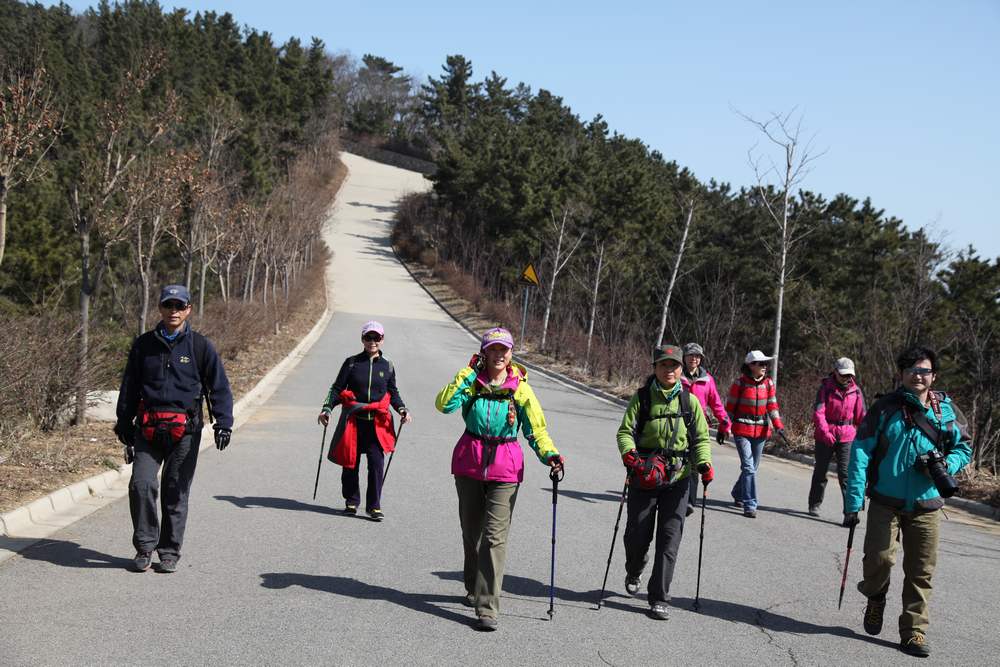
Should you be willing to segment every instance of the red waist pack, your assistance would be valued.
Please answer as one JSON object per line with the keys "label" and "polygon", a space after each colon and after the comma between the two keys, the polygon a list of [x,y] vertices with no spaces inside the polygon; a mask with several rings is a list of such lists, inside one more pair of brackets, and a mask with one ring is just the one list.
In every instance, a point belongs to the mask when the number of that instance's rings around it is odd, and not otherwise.
{"label": "red waist pack", "polygon": [[142,437],[149,442],[159,442],[165,444],[177,444],[187,432],[188,418],[187,413],[170,410],[150,410],[140,405],[139,416],[139,426],[141,430]]}

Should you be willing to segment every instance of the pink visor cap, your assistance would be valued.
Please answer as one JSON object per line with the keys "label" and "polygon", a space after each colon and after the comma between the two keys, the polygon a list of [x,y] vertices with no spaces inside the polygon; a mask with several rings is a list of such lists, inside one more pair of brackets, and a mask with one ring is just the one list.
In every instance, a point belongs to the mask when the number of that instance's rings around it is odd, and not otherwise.
{"label": "pink visor cap", "polygon": [[500,327],[489,329],[482,337],[481,342],[481,349],[485,350],[489,345],[500,344],[512,350],[514,344],[513,337],[509,331]]}
{"label": "pink visor cap", "polygon": [[361,335],[363,336],[370,332],[375,332],[384,337],[384,328],[382,324],[377,321],[373,321],[369,321],[364,324],[361,330]]}

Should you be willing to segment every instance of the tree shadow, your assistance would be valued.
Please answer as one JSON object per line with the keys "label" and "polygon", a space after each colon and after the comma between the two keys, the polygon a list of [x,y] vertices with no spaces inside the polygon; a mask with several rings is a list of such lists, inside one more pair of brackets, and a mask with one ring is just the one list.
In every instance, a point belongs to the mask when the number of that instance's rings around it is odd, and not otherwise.
{"label": "tree shadow", "polygon": [[[578,491],[561,488],[559,490],[559,496],[583,501],[589,503],[595,503],[603,501],[610,501],[621,502],[621,492],[616,492],[612,490],[608,490],[602,493]],[[540,487],[541,491],[551,494],[551,487]]]}
{"label": "tree shadow", "polygon": [[114,556],[83,547],[77,543],[69,541],[48,539],[41,539],[23,549],[19,554],[22,558],[46,562],[63,567],[94,569],[105,569],[109,568],[125,569],[132,563],[132,559]]}
{"label": "tree shadow", "polygon": [[467,626],[472,626],[476,619],[468,613],[461,613],[439,605],[443,603],[460,604],[461,596],[409,593],[382,586],[372,585],[352,578],[333,576],[313,575],[286,572],[260,574],[262,587],[278,590],[296,586],[361,600],[373,600],[390,602],[411,610],[449,620]]}
{"label": "tree shadow", "polygon": [[350,206],[370,208],[383,213],[393,213],[399,208],[395,205],[379,205],[363,202],[353,201],[346,203]]}
{"label": "tree shadow", "polygon": [[307,503],[288,498],[251,496],[245,497],[218,495],[214,499],[225,501],[243,509],[265,508],[295,511],[307,511],[346,518],[358,518],[355,516],[345,514],[342,510],[327,506]]}

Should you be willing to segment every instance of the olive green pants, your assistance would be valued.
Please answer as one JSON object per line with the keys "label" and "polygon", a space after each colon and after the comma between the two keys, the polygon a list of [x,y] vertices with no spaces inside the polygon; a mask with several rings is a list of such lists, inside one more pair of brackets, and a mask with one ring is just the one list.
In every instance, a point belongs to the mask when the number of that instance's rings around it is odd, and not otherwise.
{"label": "olive green pants", "polygon": [[907,639],[916,633],[926,634],[929,623],[928,605],[932,589],[931,580],[936,564],[939,538],[940,512],[936,510],[923,512],[906,512],[872,501],[869,507],[864,547],[863,569],[864,579],[858,585],[858,590],[867,597],[884,598],[889,588],[891,571],[896,561],[897,538],[902,534],[903,562],[902,612],[899,618],[899,631],[902,639]]}
{"label": "olive green pants", "polygon": [[459,512],[462,531],[464,552],[464,583],[467,592],[475,602],[478,616],[498,617],[508,535],[519,484],[500,482],[485,482],[456,475],[455,480],[459,503]]}

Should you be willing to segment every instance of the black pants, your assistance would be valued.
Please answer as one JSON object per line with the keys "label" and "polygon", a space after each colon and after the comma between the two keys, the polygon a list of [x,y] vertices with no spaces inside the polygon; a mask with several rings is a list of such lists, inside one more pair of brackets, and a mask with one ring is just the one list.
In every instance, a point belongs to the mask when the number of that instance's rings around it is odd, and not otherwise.
{"label": "black pants", "polygon": [[[135,455],[129,487],[129,502],[133,528],[133,544],[138,552],[158,551],[161,559],[167,557],[179,558],[187,519],[189,494],[196,466],[201,437],[201,433],[185,435],[177,444],[163,444],[146,441],[138,432],[135,438]],[[158,494],[162,518],[157,517],[157,500]],[[156,478],[162,464],[161,481]]]}
{"label": "black pants", "polygon": [[837,443],[832,446],[816,442],[815,447],[815,462],[808,502],[809,507],[818,506],[822,504],[827,483],[827,474],[831,458],[836,457],[837,463],[837,473],[842,499],[847,477],[848,464],[851,442]]}
{"label": "black pants", "polygon": [[689,475],[688,479],[690,480],[689,487],[688,504],[694,509],[697,505],[697,498],[700,482],[700,475],[698,474],[692,469],[692,471]]}
{"label": "black pants", "polygon": [[655,535],[655,549],[652,572],[647,585],[649,603],[669,601],[669,590],[680,542],[682,537],[689,483],[686,478],[678,482],[658,490],[646,491],[630,485],[627,506],[627,523],[624,534],[624,543],[626,554],[626,570],[629,577],[642,573],[646,563],[649,547]]}
{"label": "black pants", "polygon": [[380,509],[380,501],[384,471],[384,451],[376,436],[374,421],[358,418],[357,423],[357,456],[355,468],[342,468],[342,494],[347,505],[359,506],[360,496],[359,474],[362,454],[366,456],[367,464],[366,511]]}

